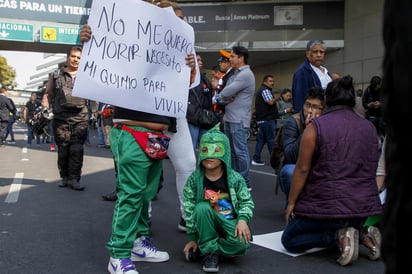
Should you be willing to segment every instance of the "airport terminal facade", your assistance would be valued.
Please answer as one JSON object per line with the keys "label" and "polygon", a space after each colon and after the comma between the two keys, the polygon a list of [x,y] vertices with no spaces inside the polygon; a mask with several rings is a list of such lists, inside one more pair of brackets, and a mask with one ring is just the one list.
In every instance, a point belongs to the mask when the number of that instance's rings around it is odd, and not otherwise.
{"label": "airport terminal facade", "polygon": [[[250,52],[249,63],[256,77],[256,85],[260,85],[264,75],[273,74],[276,80],[275,89],[280,89],[291,86],[293,72],[305,59],[305,48],[307,41],[315,38],[324,40],[328,48],[325,65],[330,71],[353,75],[357,88],[365,88],[372,76],[381,74],[383,52],[382,29],[383,0],[364,0],[294,1],[290,0],[276,1],[197,1],[178,1],[184,12],[186,21],[192,26],[195,32],[196,52],[200,53],[204,60],[204,69],[208,69],[217,63],[219,49],[229,49],[236,44],[247,47]],[[80,44],[78,34],[82,24],[86,23],[90,12],[91,0],[42,0],[32,1],[4,0],[0,3],[0,50],[15,50],[54,53],[65,53],[73,44]],[[36,77],[41,78],[41,73],[33,77],[35,82]]]}

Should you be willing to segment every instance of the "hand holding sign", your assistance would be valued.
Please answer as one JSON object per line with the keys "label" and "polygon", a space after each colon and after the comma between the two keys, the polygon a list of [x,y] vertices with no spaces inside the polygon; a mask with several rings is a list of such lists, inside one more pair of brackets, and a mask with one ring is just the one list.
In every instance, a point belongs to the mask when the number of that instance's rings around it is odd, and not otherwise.
{"label": "hand holding sign", "polygon": [[[110,1],[109,3],[93,2],[89,23],[93,32],[83,29],[81,36],[82,41],[90,37],[90,40],[84,44],[83,53],[73,93],[81,97],[98,101],[102,101],[125,108],[175,117],[184,117],[186,113],[189,83],[190,67],[186,65],[186,58],[188,54],[194,54],[194,35],[192,27],[177,17],[171,8],[159,8],[143,1],[124,0],[120,2]],[[136,11],[131,13],[130,9]]]}

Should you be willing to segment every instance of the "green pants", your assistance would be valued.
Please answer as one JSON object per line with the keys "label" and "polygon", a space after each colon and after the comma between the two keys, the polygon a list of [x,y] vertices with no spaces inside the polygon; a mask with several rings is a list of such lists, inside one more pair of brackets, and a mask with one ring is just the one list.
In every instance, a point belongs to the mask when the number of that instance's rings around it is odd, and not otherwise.
{"label": "green pants", "polygon": [[373,226],[380,222],[381,221],[381,217],[383,216],[380,215],[372,215],[374,216],[369,216],[366,220],[364,224],[365,227],[369,226]]}
{"label": "green pants", "polygon": [[203,201],[196,205],[193,213],[194,221],[199,236],[198,245],[202,254],[208,254],[216,251],[225,256],[239,256],[244,255],[251,244],[245,242],[244,239],[240,242],[238,237],[234,236],[235,229],[238,219],[228,220],[213,210],[209,201]]}
{"label": "green pants", "polygon": [[[150,230],[148,222],[149,218],[148,213],[149,203],[156,195],[160,179],[162,168],[162,161],[149,159],[137,143],[130,133],[113,127],[110,134],[110,140],[111,148],[117,169],[116,186],[117,198],[114,210],[112,224],[112,234],[106,246],[112,258],[129,258],[136,238],[142,236],[149,236]],[[143,131],[147,131],[147,129],[140,127],[131,127]]]}

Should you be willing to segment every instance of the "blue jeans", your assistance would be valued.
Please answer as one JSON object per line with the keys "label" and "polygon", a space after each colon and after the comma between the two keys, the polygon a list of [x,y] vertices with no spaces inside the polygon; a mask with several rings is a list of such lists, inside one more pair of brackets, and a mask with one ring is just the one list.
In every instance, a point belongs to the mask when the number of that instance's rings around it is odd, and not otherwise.
{"label": "blue jeans", "polygon": [[105,142],[103,130],[101,126],[99,126],[101,125],[97,126],[98,137],[99,141],[99,145],[105,145]]}
{"label": "blue jeans", "polygon": [[276,120],[268,120],[266,121],[260,122],[258,125],[258,135],[256,141],[255,152],[253,158],[254,162],[261,162],[261,153],[265,144],[266,144],[269,152],[269,155],[271,155],[273,146],[275,140],[276,124]]}
{"label": "blue jeans", "polygon": [[85,144],[89,145],[90,143],[90,125],[88,125],[87,132],[87,134]]}
{"label": "blue jeans", "polygon": [[50,121],[49,126],[48,124],[48,128],[47,130],[50,137],[50,145],[55,145],[54,135],[53,124],[52,126],[53,121],[54,120]]}
{"label": "blue jeans", "polygon": [[51,145],[55,145],[54,133],[52,123],[54,122],[52,121],[51,120],[50,133],[50,143]]}
{"label": "blue jeans", "polygon": [[286,206],[287,204],[288,198],[292,181],[292,178],[295,167],[295,164],[284,164],[279,173],[279,177],[278,177],[280,189],[285,194],[286,200]]}
{"label": "blue jeans", "polygon": [[188,125],[191,137],[194,150],[195,152],[203,134],[207,132],[207,130],[205,129],[200,128],[200,127],[190,123],[188,123]]}
{"label": "blue jeans", "polygon": [[8,122],[6,133],[4,137],[4,141],[6,141],[7,138],[10,133],[11,141],[15,141],[14,133],[13,128],[13,124],[15,123],[15,119],[14,116],[10,116]]}
{"label": "blue jeans", "polygon": [[[28,145],[32,146],[31,145],[32,143],[32,139],[34,134],[31,129],[29,125],[27,125],[28,132],[27,135]],[[36,140],[36,144],[39,145],[40,145],[41,141],[41,139],[40,135],[35,135]]]}
{"label": "blue jeans", "polygon": [[250,164],[250,160],[247,142],[247,136],[249,128],[245,127],[242,122],[238,123],[224,122],[224,132],[229,139],[230,144],[231,148],[231,160],[232,168],[243,176],[248,187],[250,187],[250,177],[249,172]]}
{"label": "blue jeans", "polygon": [[365,218],[341,219],[313,219],[294,216],[285,229],[282,235],[281,240],[282,244],[289,252],[296,253],[300,253],[316,247],[323,248],[327,247],[332,247],[338,243],[338,231],[339,229],[352,226],[356,229],[360,229],[364,222]]}

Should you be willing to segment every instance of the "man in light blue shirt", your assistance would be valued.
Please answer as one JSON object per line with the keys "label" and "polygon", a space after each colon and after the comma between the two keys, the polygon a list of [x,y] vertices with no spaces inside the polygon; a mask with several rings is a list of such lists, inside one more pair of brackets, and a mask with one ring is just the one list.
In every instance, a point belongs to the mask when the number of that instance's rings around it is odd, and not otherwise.
{"label": "man in light blue shirt", "polygon": [[232,167],[244,177],[249,190],[251,190],[249,170],[250,166],[250,160],[247,142],[247,134],[250,128],[252,104],[255,87],[255,77],[248,64],[249,51],[244,47],[240,46],[234,46],[231,51],[230,56],[230,63],[234,71],[233,75],[229,78],[225,87],[219,94],[217,100],[221,103],[225,105],[225,113],[223,118],[224,124],[224,131],[230,140],[231,150],[231,161]]}

